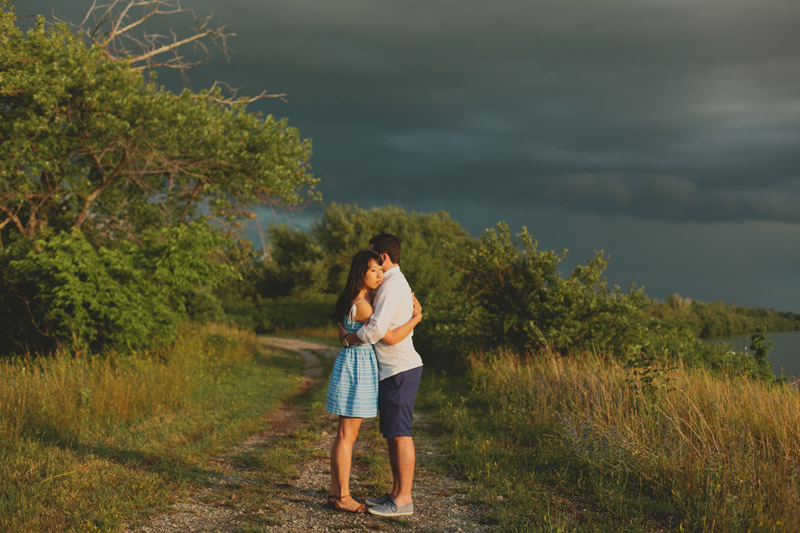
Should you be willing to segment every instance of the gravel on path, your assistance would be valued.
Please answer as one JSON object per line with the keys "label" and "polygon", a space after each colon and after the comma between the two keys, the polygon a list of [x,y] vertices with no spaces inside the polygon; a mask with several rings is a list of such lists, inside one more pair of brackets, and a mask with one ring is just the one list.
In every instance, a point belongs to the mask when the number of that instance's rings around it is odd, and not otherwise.
{"label": "gravel on path", "polygon": [[[299,476],[289,483],[277,484],[274,489],[280,502],[280,510],[274,518],[277,524],[260,530],[313,532],[346,530],[391,531],[453,531],[472,532],[489,531],[489,526],[480,523],[479,506],[469,499],[467,483],[442,472],[441,463],[443,452],[435,435],[433,424],[424,413],[415,413],[415,442],[417,457],[413,496],[415,507],[413,516],[394,519],[386,519],[367,514],[361,515],[337,512],[327,508],[325,501],[330,481],[329,451],[334,437],[336,418],[330,414],[331,432],[323,432],[316,445],[317,451],[311,460],[298,467]],[[125,530],[145,533],[200,532],[237,532],[246,530],[246,511],[227,504],[215,505],[209,496],[222,488],[253,483],[242,469],[224,458],[215,458],[210,466],[217,474],[209,487],[179,495],[172,512],[152,519],[142,528]],[[259,337],[264,344],[298,352],[306,363],[299,393],[324,384],[319,357],[335,357],[338,350],[319,344],[293,339]],[[305,407],[285,405],[270,415],[270,432],[252,436],[233,449],[230,455],[265,447],[303,426]],[[354,459],[351,486],[356,499],[379,495],[361,494],[359,478],[368,475]],[[367,453],[377,453],[362,440],[358,440],[354,450],[354,457]],[[374,431],[378,419],[365,419],[362,431]]]}

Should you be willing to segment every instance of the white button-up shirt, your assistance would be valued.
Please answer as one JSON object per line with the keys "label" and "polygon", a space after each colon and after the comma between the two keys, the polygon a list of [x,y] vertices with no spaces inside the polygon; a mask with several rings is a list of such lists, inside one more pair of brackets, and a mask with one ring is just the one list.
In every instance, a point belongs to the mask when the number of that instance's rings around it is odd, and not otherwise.
{"label": "white button-up shirt", "polygon": [[373,344],[378,364],[379,380],[385,379],[394,375],[423,365],[420,355],[415,351],[412,340],[413,332],[404,339],[393,346],[381,341],[388,330],[393,329],[409,321],[413,313],[413,302],[411,289],[399,266],[395,266],[384,273],[382,282],[377,291],[373,304],[373,312],[369,323],[360,328],[357,332],[357,336],[364,342]]}

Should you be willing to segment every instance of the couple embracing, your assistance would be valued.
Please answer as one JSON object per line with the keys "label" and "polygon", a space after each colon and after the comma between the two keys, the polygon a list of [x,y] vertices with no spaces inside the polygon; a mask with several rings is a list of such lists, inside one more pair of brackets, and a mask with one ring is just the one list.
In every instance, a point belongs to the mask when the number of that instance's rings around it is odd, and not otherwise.
{"label": "couple embracing", "polygon": [[[325,406],[326,410],[339,416],[337,433],[331,451],[331,482],[328,505],[339,511],[362,513],[366,511],[379,516],[406,516],[414,513],[411,493],[415,464],[415,450],[411,433],[414,404],[422,372],[422,360],[414,348],[411,336],[413,329],[422,319],[421,308],[400,269],[400,243],[396,236],[382,233],[369,240],[370,249],[358,252],[353,258],[345,289],[335,305],[336,317],[342,317],[339,336],[342,346],[333,368]],[[350,494],[349,483],[353,448],[363,418],[376,417],[380,411],[380,430],[387,443],[393,479],[392,491],[359,504]]]}

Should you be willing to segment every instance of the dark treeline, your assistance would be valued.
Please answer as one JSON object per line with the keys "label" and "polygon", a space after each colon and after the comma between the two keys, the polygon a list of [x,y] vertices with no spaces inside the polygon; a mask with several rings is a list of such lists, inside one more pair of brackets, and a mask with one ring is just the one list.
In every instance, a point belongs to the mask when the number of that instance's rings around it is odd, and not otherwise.
{"label": "dark treeline", "polygon": [[751,333],[763,324],[770,332],[800,330],[800,313],[741,307],[719,301],[708,303],[697,301],[675,294],[668,297],[665,302],[652,301],[650,311],[653,315],[670,323],[690,328],[698,335],[704,338],[718,338]]}
{"label": "dark treeline", "polygon": [[608,257],[601,251],[565,276],[558,272],[566,254],[540,249],[527,229],[515,236],[503,222],[474,239],[445,212],[429,214],[409,213],[397,207],[362,209],[355,206],[331,204],[307,232],[281,224],[268,228],[268,249],[241,280],[218,293],[229,315],[245,326],[263,331],[332,325],[336,317],[330,316],[334,300],[342,288],[352,254],[365,247],[371,235],[384,231],[399,235],[404,246],[401,267],[424,306],[425,318],[415,333],[415,341],[431,363],[444,368],[459,368],[469,352],[509,348],[523,356],[550,349],[564,355],[590,351],[606,354],[643,366],[680,359],[687,363],[759,375],[767,373],[749,355],[732,352],[728,346],[707,344],[701,337],[721,332],[754,333],[757,327],[765,325],[771,330],[796,328],[800,322],[788,314],[696,302],[672,296],[666,304],[649,298],[639,287],[626,291],[607,285],[604,275]]}

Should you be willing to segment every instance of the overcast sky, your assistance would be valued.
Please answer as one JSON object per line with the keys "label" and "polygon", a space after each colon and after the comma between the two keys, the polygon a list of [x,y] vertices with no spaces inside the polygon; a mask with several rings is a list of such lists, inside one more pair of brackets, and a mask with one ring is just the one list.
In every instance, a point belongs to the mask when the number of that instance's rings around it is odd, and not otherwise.
{"label": "overcast sky", "polygon": [[[253,107],[288,119],[314,142],[313,166],[325,201],[354,202],[363,207],[394,205],[417,211],[447,210],[475,236],[502,219],[518,229],[525,224],[544,248],[569,249],[569,264],[585,260],[598,248],[610,253],[609,280],[624,287],[644,285],[648,294],[661,299],[674,292],[706,301],[718,299],[737,304],[800,311],[800,2],[793,0],[507,0],[482,1],[278,0],[183,0],[183,5],[213,18],[236,34],[230,63],[218,56],[191,74],[195,90],[221,79],[251,95],[266,91],[287,93],[287,101],[270,100]],[[91,2],[54,0],[16,0],[17,14],[52,11],[78,21]],[[302,226],[320,211],[314,207],[290,220]],[[172,23],[177,33],[186,33],[189,19]]]}

